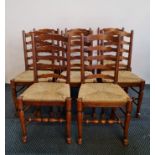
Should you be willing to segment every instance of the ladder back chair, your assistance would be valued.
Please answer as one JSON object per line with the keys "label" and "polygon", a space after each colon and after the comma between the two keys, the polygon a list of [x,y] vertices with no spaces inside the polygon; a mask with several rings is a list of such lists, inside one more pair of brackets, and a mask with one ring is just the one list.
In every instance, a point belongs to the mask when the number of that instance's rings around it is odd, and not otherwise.
{"label": "ladder back chair", "polygon": [[[128,92],[128,88],[129,88],[134,92],[134,96],[132,96],[133,102],[137,107],[136,112],[136,116],[137,118],[140,117],[140,110],[142,102],[144,92],[145,80],[140,77],[134,73],[132,72],[131,63],[132,55],[133,37],[133,30],[130,32],[126,32],[123,28],[122,30],[115,28],[105,28],[97,31],[102,34],[111,34],[115,35],[119,34],[122,36],[121,47],[121,53],[120,57],[121,61],[119,63],[120,68],[119,66],[118,80],[118,84],[122,87]],[[107,74],[112,75],[113,73],[112,71],[108,71]]]}
{"label": "ladder back chair", "polygon": [[[108,32],[111,31],[122,31],[125,29],[123,28],[119,29],[121,28],[105,28],[101,30],[100,29],[99,27],[97,30],[97,34],[101,34],[99,33],[103,34],[100,32],[103,32],[104,29],[104,35],[106,31],[107,32],[108,30]],[[109,42],[106,40],[102,41],[104,40],[98,40],[97,43],[98,45],[102,45],[107,46],[113,45],[113,44],[110,40]],[[102,59],[101,64],[105,64],[103,65],[108,64],[115,64],[115,61],[111,60],[103,60]],[[93,108],[92,111],[92,116],[95,120],[96,116],[96,108]],[[125,65],[121,62],[121,65],[123,66]],[[101,51],[97,51],[100,52],[104,52],[102,49]],[[101,110],[104,112],[104,109]],[[119,53],[120,55],[123,53]],[[121,61],[123,59],[119,60]],[[120,65],[120,64],[119,62],[119,67]],[[116,38],[117,40],[117,37]],[[121,39],[122,41],[122,38]]]}
{"label": "ladder back chair", "polygon": [[[67,34],[70,38],[70,63],[69,67],[70,73],[70,85],[74,87],[74,86],[76,87],[80,86],[81,82],[81,75],[80,71],[81,65],[81,57],[80,53],[81,49],[81,36],[79,35],[84,34],[82,35],[86,36],[93,33],[91,29],[86,29],[79,28],[75,29],[71,29],[69,30],[65,29],[65,34],[63,35],[67,36]],[[90,42],[88,43],[84,43],[84,45],[88,45],[87,46],[91,44]],[[60,74],[65,75],[66,73],[66,71],[64,71]],[[87,72],[88,75],[93,73],[91,73],[91,72]],[[87,65],[89,65],[88,63]]]}
{"label": "ladder back chair", "polygon": [[[67,137],[66,139],[67,143],[71,143],[71,108],[70,89],[69,85],[68,76],[64,76],[59,74],[57,70],[63,69],[63,70],[67,69],[67,65],[65,66],[60,63],[55,63],[55,61],[59,62],[60,61],[69,61],[63,57],[57,54],[60,51],[66,53],[67,56],[68,54],[68,48],[67,44],[68,42],[68,38],[62,36],[57,34],[41,34],[39,35],[34,32],[32,34],[33,61],[34,75],[34,80],[35,82],[22,93],[18,98],[18,109],[19,115],[22,131],[22,140],[25,144],[27,141],[27,133],[26,124],[30,122],[57,122],[61,123],[66,121],[66,133]],[[46,106],[48,107],[55,106],[66,107],[66,118],[61,118],[63,117],[58,118],[46,117],[45,118],[41,117],[31,117],[29,116],[25,117],[26,112],[22,109],[24,105],[28,105],[36,107]],[[61,83],[51,82],[50,78],[61,78],[66,80],[66,83]],[[39,44],[37,43],[41,41],[46,42],[50,41],[52,39],[54,43],[55,42],[59,41],[60,43],[59,45],[49,44],[43,45],[45,44]],[[48,71],[55,70],[55,72],[51,73],[47,73],[47,72],[40,74],[39,73],[40,70]],[[41,62],[45,60],[50,60],[53,62],[54,59],[54,63],[48,64],[43,63]],[[46,77],[48,79],[44,82],[39,82]],[[67,46],[61,46],[63,42]],[[67,73],[68,75],[68,70]]]}
{"label": "ladder back chair", "polygon": [[[25,88],[26,87],[30,86],[34,81],[33,66],[32,49],[32,39],[31,32],[25,32],[24,30],[22,31],[23,43],[24,54],[25,66],[25,71],[21,73],[12,79],[10,80],[12,92],[13,101],[15,106],[16,114],[17,116],[17,97]],[[56,30],[52,29],[39,29],[41,30],[36,30],[43,33],[54,33],[58,34],[59,33],[59,29]],[[19,89],[16,87],[20,86],[20,88]],[[40,71],[40,75],[42,72],[43,71]]]}
{"label": "ladder back chair", "polygon": [[[82,45],[81,58],[82,65],[81,72],[81,77],[82,83],[79,92],[77,102],[77,113],[78,135],[78,144],[82,144],[82,124],[83,122],[88,123],[92,123],[96,124],[100,123],[103,124],[107,123],[112,124],[117,123],[122,125],[124,133],[123,142],[126,146],[128,143],[128,132],[129,124],[131,116],[130,115],[132,107],[130,106],[132,106],[130,98],[126,92],[117,84],[118,76],[119,60],[120,44],[121,38],[119,35],[117,38],[112,35],[100,34],[96,34],[98,35],[88,35],[85,39],[82,35],[83,40],[88,41],[92,41],[93,43],[92,45],[87,47],[88,48],[84,50],[83,46]],[[108,119],[103,118],[99,119],[85,119],[84,116],[84,108],[88,108],[86,107],[95,108],[109,108],[116,109],[124,107],[126,110],[125,114],[124,123],[123,122],[118,116],[116,117],[112,117],[112,116]],[[114,46],[112,48],[111,46],[97,45],[98,40],[99,41],[112,41]],[[92,78],[102,79],[106,79],[100,83],[86,83],[84,82],[88,79],[94,79]],[[114,71],[114,75],[108,75],[104,72],[100,72],[100,68],[106,72],[108,70],[112,70]],[[105,60],[109,60],[114,61],[114,64],[103,64],[100,62]],[[88,70],[92,71],[95,73],[92,75],[86,75],[84,72]],[[91,65],[87,66],[86,62],[90,60],[94,61]],[[85,50],[86,51],[91,53],[90,55],[84,56],[84,55]],[[105,81],[108,79],[114,81],[110,83]],[[117,116],[116,111],[113,111],[113,116]],[[103,54],[102,50],[108,54],[106,55]]]}

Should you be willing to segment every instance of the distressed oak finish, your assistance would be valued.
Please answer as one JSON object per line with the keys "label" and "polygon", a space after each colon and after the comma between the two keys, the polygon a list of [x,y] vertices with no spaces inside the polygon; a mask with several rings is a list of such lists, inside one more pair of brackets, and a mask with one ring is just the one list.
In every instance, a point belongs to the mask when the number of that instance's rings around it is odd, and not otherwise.
{"label": "distressed oak finish", "polygon": [[[100,123],[104,124],[107,123],[111,124],[116,123],[121,124],[123,127],[124,135],[123,142],[126,146],[128,143],[128,132],[129,124],[131,116],[131,102],[130,98],[125,92],[122,88],[117,85],[118,78],[119,62],[119,56],[121,44],[121,36],[117,36],[117,38],[113,35],[101,34],[97,34],[99,35],[89,35],[86,37],[81,36],[83,37],[83,43],[85,39],[86,42],[92,41],[94,43],[91,45],[84,49],[84,45],[82,46],[81,57],[82,66],[81,71],[81,79],[82,83],[79,91],[79,95],[77,101],[77,113],[78,135],[78,144],[82,144],[82,124],[83,122],[88,123],[93,123],[97,124]],[[87,108],[85,107],[96,108],[112,108],[113,114],[112,112],[111,116],[109,120],[102,118],[98,120],[97,119],[93,119],[89,120],[89,119],[84,120],[84,108]],[[115,112],[116,107],[118,109],[123,107],[126,109],[124,123],[117,117],[113,117],[116,115]],[[104,82],[99,80],[99,82],[103,82],[101,83],[86,83],[84,82],[88,79],[92,79],[93,78],[101,79],[105,79],[105,84]],[[100,45],[97,44],[98,41],[114,42],[115,47]],[[111,76],[106,74],[103,73],[105,72],[100,72],[101,69],[105,71],[109,70],[113,70],[115,75]],[[114,64],[103,64],[100,62],[105,60],[110,60],[114,61]],[[91,75],[87,75],[84,73],[88,70],[91,71],[95,74]],[[88,60],[94,61],[96,61],[95,62],[88,66],[86,65]],[[112,83],[106,83],[107,78],[113,81]],[[83,56],[86,51],[87,55],[88,56]],[[119,96],[115,95],[119,92],[118,91],[120,92]],[[105,56],[103,53],[103,49],[106,54]],[[90,55],[87,53],[91,53],[91,55]]]}

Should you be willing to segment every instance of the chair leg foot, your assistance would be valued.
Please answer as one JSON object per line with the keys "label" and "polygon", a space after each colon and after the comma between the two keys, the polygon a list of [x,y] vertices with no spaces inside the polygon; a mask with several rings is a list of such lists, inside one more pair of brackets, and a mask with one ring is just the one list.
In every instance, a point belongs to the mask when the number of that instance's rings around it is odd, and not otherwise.
{"label": "chair leg foot", "polygon": [[27,136],[22,136],[22,142],[25,143],[27,142]]}
{"label": "chair leg foot", "polygon": [[144,93],[144,90],[145,82],[141,83],[141,84],[138,97],[137,109],[136,114],[136,118],[140,118],[140,111],[143,97]]}
{"label": "chair leg foot", "polygon": [[71,138],[67,138],[67,143],[70,144],[71,144]]}
{"label": "chair leg foot", "polygon": [[78,138],[78,144],[82,144],[82,138]]}
{"label": "chair leg foot", "polygon": [[134,117],[139,118],[141,117],[141,113],[136,113],[136,116]]}
{"label": "chair leg foot", "polygon": [[129,144],[128,139],[125,138],[123,141],[123,144],[126,146]]}
{"label": "chair leg foot", "polygon": [[27,134],[25,120],[23,108],[23,101],[21,96],[18,100],[18,105],[19,117],[22,131],[22,142],[25,143],[27,142]]}
{"label": "chair leg foot", "polygon": [[124,145],[128,145],[129,141],[128,143],[128,131],[131,118],[132,105],[130,101],[129,101],[126,106],[126,115],[125,113],[126,117],[125,115],[124,129],[124,136],[123,141]]}

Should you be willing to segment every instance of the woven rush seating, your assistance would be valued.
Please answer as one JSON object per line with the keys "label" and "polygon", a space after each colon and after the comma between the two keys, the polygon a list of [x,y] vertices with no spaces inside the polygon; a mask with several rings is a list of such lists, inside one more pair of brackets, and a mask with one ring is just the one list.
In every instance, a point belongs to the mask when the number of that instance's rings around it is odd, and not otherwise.
{"label": "woven rush seating", "polygon": [[[20,74],[16,77],[14,79],[15,82],[34,82],[34,71],[32,70],[28,70]],[[51,71],[46,71],[42,70],[42,72],[40,69],[39,74],[42,75],[40,74],[45,74],[54,73]],[[45,78],[41,78],[43,79],[40,79],[40,81],[45,81],[52,80],[52,78],[47,78],[49,79]]]}
{"label": "woven rush seating", "polygon": [[[137,83],[140,82],[138,83],[143,82],[143,79],[138,76],[130,71],[126,71],[122,70],[121,72],[121,69],[118,73],[118,83],[121,83],[119,84],[124,83]],[[114,76],[114,72],[112,71],[105,71],[104,73],[108,75]]]}
{"label": "woven rush seating", "polygon": [[108,103],[113,101],[113,105],[110,104],[110,106],[114,106],[114,108],[119,102],[119,106],[122,101],[122,105],[123,105],[130,100],[129,96],[116,84],[106,83],[86,83],[81,85],[80,90],[78,97],[81,98],[85,105],[85,102],[96,102],[100,104],[100,103],[104,102]]}
{"label": "woven rush seating", "polygon": [[20,95],[23,99],[23,101],[35,101],[35,100],[40,102],[40,101],[44,102],[43,101],[47,102],[45,101],[50,101],[52,100],[57,101],[61,101],[65,102],[66,98],[69,98],[70,96],[70,89],[68,84],[62,83],[50,83],[44,82],[40,82],[38,83],[34,83],[30,88],[26,90]]}
{"label": "woven rush seating", "polygon": [[[79,71],[70,71],[70,84],[71,82],[74,86],[74,83],[76,86],[77,83],[81,83],[81,72]],[[86,80],[86,82],[96,82],[96,80],[94,79],[90,79]],[[86,75],[92,75],[92,72],[88,72],[87,70]],[[60,74],[62,75],[66,75],[66,73],[68,72],[64,71]],[[65,80],[61,79],[56,80],[59,82],[63,82]]]}
{"label": "woven rush seating", "polygon": [[[71,145],[72,139],[71,133],[72,113],[72,101],[76,101],[77,128],[78,132],[77,143],[82,144],[84,140],[82,133],[85,127],[83,124],[119,124],[123,130],[123,145],[129,145],[128,132],[130,124],[132,108],[133,103],[137,105],[136,113],[136,117],[140,118],[140,110],[142,102],[145,83],[145,80],[136,74],[132,72],[131,61],[132,57],[133,35],[133,30],[128,32],[123,28],[98,28],[95,33],[91,29],[77,28],[72,29],[66,29],[60,33],[59,29],[33,29],[33,31],[27,32],[23,31],[23,45],[24,49],[25,71],[24,71],[9,81],[11,82],[12,95],[15,106],[16,117],[17,115],[19,117],[22,131],[22,142],[27,143],[27,125],[32,122],[41,122],[60,123],[64,122],[66,127],[66,142]],[[78,87],[79,91],[76,97],[71,97],[71,87]],[[128,88],[136,94],[128,93]],[[29,116],[29,109],[34,109],[34,110]],[[44,108],[49,110],[43,114]],[[19,86],[23,86],[18,91],[17,87]],[[87,109],[91,110],[88,113]]]}

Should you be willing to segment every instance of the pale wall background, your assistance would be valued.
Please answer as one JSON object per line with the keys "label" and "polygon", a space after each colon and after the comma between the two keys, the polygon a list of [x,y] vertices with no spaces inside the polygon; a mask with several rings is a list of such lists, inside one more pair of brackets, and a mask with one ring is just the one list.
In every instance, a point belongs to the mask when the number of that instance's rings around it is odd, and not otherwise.
{"label": "pale wall background", "polygon": [[150,50],[149,44],[150,40],[149,31],[149,0],[6,0],[6,57],[5,55],[6,63],[6,83],[9,83],[10,79],[24,70],[24,58],[22,44],[22,30],[30,31],[34,28],[57,28],[64,29],[65,27],[69,28],[73,28],[80,27],[86,28],[90,27],[95,30],[99,27],[124,27],[128,30],[134,29],[134,41],[132,63],[133,72],[137,73],[139,75],[146,80],[146,83],[150,83],[150,68],[149,64]]}

